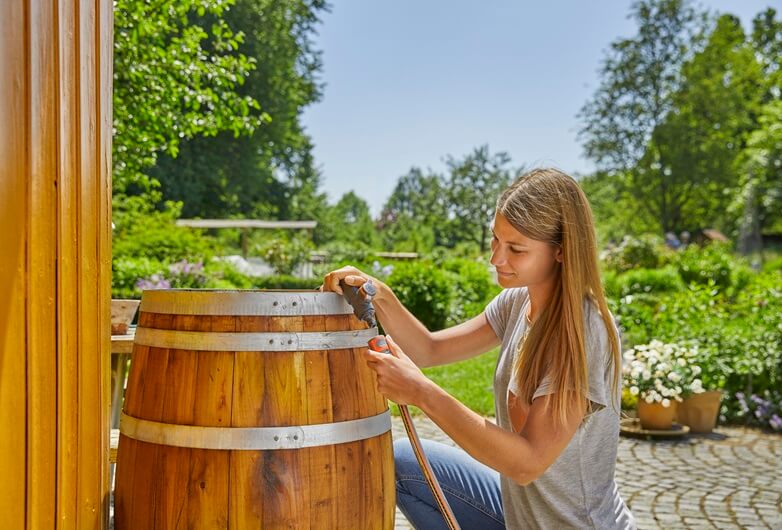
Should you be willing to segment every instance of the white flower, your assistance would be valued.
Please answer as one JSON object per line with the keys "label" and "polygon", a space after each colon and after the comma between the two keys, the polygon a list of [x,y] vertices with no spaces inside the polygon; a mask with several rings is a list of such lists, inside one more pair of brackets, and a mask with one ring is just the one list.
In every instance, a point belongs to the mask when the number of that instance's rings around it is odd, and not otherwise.
{"label": "white flower", "polygon": [[666,408],[670,406],[670,400],[666,399],[663,399],[661,403],[664,406],[662,407],[666,407]]}
{"label": "white flower", "polygon": [[680,381],[681,380],[681,376],[678,373],[674,372],[670,372],[668,375],[668,379],[675,383]]}
{"label": "white flower", "polygon": [[644,379],[651,379],[652,375],[651,371],[647,370],[644,370],[642,375]]}
{"label": "white flower", "polygon": [[693,375],[698,375],[700,374],[702,370],[700,366],[696,365],[693,365],[692,368]]}
{"label": "white flower", "polygon": [[677,361],[677,364],[682,367],[686,366],[687,365],[687,361],[683,358],[679,358]]}
{"label": "white flower", "polygon": [[631,386],[629,390],[631,395],[635,396],[639,394],[639,388],[636,386]]}
{"label": "white flower", "polygon": [[633,361],[635,358],[635,354],[634,350],[630,349],[630,350],[625,351],[623,355],[624,359],[629,362]]}
{"label": "white flower", "polygon": [[644,363],[638,360],[634,360],[631,364],[631,366],[639,371],[643,370],[644,366]]}
{"label": "white flower", "polygon": [[645,401],[649,404],[653,403],[654,402],[654,398],[650,395],[648,395],[645,397]]}

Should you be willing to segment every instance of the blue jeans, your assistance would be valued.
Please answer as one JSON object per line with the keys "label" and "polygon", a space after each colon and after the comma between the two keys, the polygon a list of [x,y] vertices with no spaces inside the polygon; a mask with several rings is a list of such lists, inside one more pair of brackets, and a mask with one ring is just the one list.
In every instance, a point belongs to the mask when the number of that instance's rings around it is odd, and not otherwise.
{"label": "blue jeans", "polygon": [[[462,529],[504,530],[505,526],[498,473],[474,459],[461,449],[429,440],[422,440],[423,450]],[[394,450],[397,502],[400,509],[414,528],[427,530],[448,529],[425,480],[408,439],[399,439],[394,442]]]}

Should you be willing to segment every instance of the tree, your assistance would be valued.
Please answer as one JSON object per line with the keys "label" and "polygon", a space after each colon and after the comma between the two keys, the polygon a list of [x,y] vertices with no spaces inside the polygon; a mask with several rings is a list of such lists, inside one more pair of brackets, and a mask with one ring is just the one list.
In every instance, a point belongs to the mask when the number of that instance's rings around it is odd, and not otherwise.
{"label": "tree", "polygon": [[762,232],[767,229],[782,231],[782,21],[776,20],[776,11],[770,8],[756,16],[753,22],[752,43],[765,75],[763,105],[759,113],[757,129],[750,134],[746,147],[740,157],[741,178],[740,193],[736,195],[732,209],[739,214],[740,226],[739,250],[748,253],[762,249]]}
{"label": "tree", "polygon": [[[183,142],[177,157],[161,157],[153,173],[162,182],[165,198],[183,201],[185,215],[219,217],[235,215],[273,217],[291,219],[294,214],[288,207],[295,194],[318,188],[319,176],[313,162],[311,140],[304,132],[300,119],[303,108],[321,98],[321,87],[315,78],[321,67],[320,53],[314,50],[311,38],[320,13],[327,8],[323,0],[237,0],[236,4],[225,16],[226,24],[245,35],[238,49],[256,62],[256,68],[250,72],[239,92],[256,100],[269,118],[249,136],[220,135],[206,138],[196,138]],[[207,28],[211,21],[206,19],[196,22]]]}
{"label": "tree", "polygon": [[671,98],[672,105],[662,122],[656,126],[642,158],[633,171],[634,193],[640,203],[657,217],[664,231],[703,226],[716,226],[731,233],[736,223],[725,214],[733,197],[738,193],[739,181],[737,158],[745,146],[749,133],[757,127],[757,117],[764,91],[763,71],[738,19],[730,14],[719,17],[705,40],[705,46],[682,65],[681,85]]}
{"label": "tree", "polygon": [[[156,202],[157,182],[145,173],[154,164],[159,154],[165,152],[175,156],[182,140],[201,135],[214,135],[221,131],[229,131],[236,136],[250,132],[269,117],[260,112],[258,103],[252,97],[238,94],[237,89],[255,66],[254,62],[236,51],[242,39],[242,34],[233,32],[223,18],[232,2],[217,3],[207,0],[162,0],[152,3],[135,0],[116,0],[114,12],[114,93],[113,185],[115,194],[115,207],[121,208],[125,194],[151,193],[152,202]],[[207,30],[190,22],[208,15],[214,21]],[[209,42],[209,54],[205,48],[205,41]]]}
{"label": "tree", "polygon": [[368,205],[365,200],[356,195],[352,190],[342,196],[333,208],[332,215],[337,224],[338,230],[335,236],[335,241],[358,242],[369,247],[375,247],[377,243],[377,235]]}
{"label": "tree", "polygon": [[413,167],[407,174],[401,177],[383,208],[376,226],[383,236],[383,242],[386,247],[398,250],[421,252],[429,251],[436,245],[447,245],[450,239],[447,198],[442,176],[431,172],[425,174],[421,169]]}
{"label": "tree", "polygon": [[446,185],[449,202],[448,208],[452,226],[460,241],[465,240],[477,242],[482,253],[487,247],[489,226],[494,214],[495,204],[499,195],[510,183],[517,172],[508,167],[511,158],[504,151],[491,155],[488,146],[485,145],[477,148],[471,153],[460,160],[448,156],[447,163],[450,174]]}
{"label": "tree", "polygon": [[627,234],[639,234],[656,231],[658,221],[645,210],[637,208],[635,197],[628,192],[623,184],[624,175],[620,173],[604,172],[598,171],[579,178],[579,183],[588,199],[594,215],[599,246],[603,247],[610,242],[618,243]]}
{"label": "tree", "polygon": [[638,33],[635,37],[619,39],[613,42],[600,70],[601,83],[592,98],[578,113],[583,122],[579,135],[583,141],[586,154],[597,163],[602,171],[631,171],[644,155],[653,132],[664,119],[672,106],[672,96],[681,86],[680,68],[691,50],[702,19],[690,6],[688,0],[642,0],[633,4],[631,15],[638,25]]}
{"label": "tree", "polygon": [[[595,161],[600,171],[610,176],[618,194],[634,197],[635,207],[642,209],[658,223],[658,230],[668,225],[668,193],[659,193],[671,170],[662,166],[654,155],[648,154],[650,141],[673,107],[673,98],[682,85],[681,66],[694,48],[702,18],[690,6],[688,0],[642,0],[633,4],[631,15],[638,25],[638,33],[635,37],[619,39],[613,42],[600,70],[601,83],[591,100],[586,103],[579,113],[583,125],[579,133],[588,157]],[[648,203],[649,196],[658,198],[658,204]]]}

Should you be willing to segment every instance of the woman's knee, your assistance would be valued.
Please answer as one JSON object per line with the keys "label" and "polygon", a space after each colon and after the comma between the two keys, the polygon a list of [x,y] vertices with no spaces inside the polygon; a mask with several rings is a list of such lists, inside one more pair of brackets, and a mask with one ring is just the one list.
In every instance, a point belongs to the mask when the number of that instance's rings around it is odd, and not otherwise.
{"label": "woman's knee", "polygon": [[393,449],[395,468],[395,472],[396,480],[399,481],[401,477],[407,477],[421,475],[421,471],[409,440],[406,438],[394,440]]}

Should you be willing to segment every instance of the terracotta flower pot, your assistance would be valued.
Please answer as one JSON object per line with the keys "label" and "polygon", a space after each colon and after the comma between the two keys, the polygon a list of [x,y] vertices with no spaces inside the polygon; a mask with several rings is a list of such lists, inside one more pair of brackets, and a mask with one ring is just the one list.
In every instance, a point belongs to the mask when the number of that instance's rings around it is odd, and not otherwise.
{"label": "terracotta flower pot", "polygon": [[708,433],[712,431],[716,424],[719,413],[722,391],[708,391],[702,393],[694,394],[684,399],[678,408],[677,413],[677,418],[679,422],[690,427],[691,433]]}
{"label": "terracotta flower pot", "polygon": [[677,405],[677,401],[672,401],[668,407],[664,407],[661,403],[647,403],[644,399],[639,399],[637,409],[637,415],[642,427],[649,430],[668,430],[672,429],[673,421],[676,415]]}

